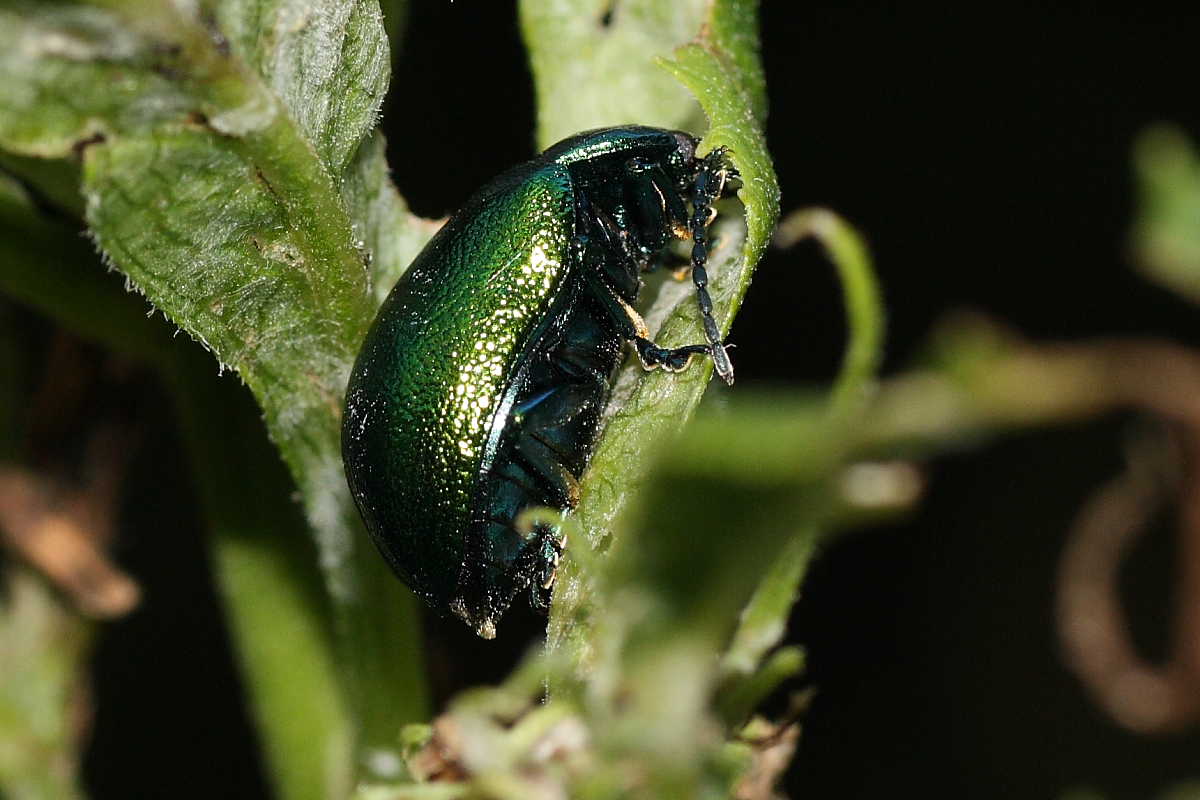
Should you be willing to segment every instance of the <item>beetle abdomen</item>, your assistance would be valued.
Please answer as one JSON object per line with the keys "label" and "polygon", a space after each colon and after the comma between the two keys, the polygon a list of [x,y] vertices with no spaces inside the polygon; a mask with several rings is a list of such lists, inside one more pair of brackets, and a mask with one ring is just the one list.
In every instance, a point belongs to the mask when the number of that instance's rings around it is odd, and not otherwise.
{"label": "beetle abdomen", "polygon": [[[620,338],[593,299],[586,297],[586,288],[574,285],[565,288],[557,302],[566,307],[536,339],[532,338],[495,423],[497,446],[486,462],[473,505],[476,512],[467,531],[466,557],[453,610],[474,628],[487,630],[505,611],[515,595],[527,587],[536,605],[546,605],[554,558],[548,562],[544,555],[561,547],[556,531],[540,528],[523,534],[515,528],[520,511],[532,507],[573,508],[578,502],[578,483],[597,440],[602,412],[609,390],[609,379],[623,355]],[[523,557],[530,562],[530,569],[512,569]]]}

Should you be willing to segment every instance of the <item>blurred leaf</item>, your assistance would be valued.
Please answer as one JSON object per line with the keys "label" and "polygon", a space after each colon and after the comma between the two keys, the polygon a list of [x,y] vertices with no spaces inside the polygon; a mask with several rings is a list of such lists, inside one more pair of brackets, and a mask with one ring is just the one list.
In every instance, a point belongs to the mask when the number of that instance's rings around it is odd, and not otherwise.
{"label": "blurred leaf", "polygon": [[[797,646],[783,646],[772,651],[745,679],[732,684],[727,690],[718,695],[717,701],[718,713],[727,726],[733,727],[746,721],[766,698],[786,680],[797,677],[804,670],[805,660],[804,650]],[[794,590],[788,604],[789,608],[794,598]],[[807,567],[807,558],[800,561]]]}
{"label": "blurred leaf", "polygon": [[[843,363],[829,400],[829,425],[854,426],[870,397],[882,358],[884,329],[884,307],[869,253],[859,235],[840,217],[822,208],[794,212],[781,223],[775,241],[785,248],[808,236],[816,237],[829,253],[842,285],[849,335]],[[726,721],[735,722],[753,710],[752,698],[768,689],[772,674],[756,674],[766,654],[782,640],[790,613],[814,549],[819,530],[810,529],[799,531],[773,561],[741,615],[738,626],[722,663],[726,682],[724,702]],[[795,418],[804,419],[806,413],[796,413]]]}
{"label": "blurred leaf", "polygon": [[0,84],[0,145],[18,155],[51,158],[67,157],[110,129],[144,130],[158,121],[185,117],[189,109],[186,97],[157,69],[155,59],[167,57],[166,53],[157,53],[116,16],[98,9],[61,3],[31,4],[7,2],[0,10],[0,73],[6,76]]}
{"label": "blurred leaf", "polygon": [[1161,800],[1200,800],[1200,780],[1194,779],[1177,783],[1162,792],[1160,795]]}
{"label": "blurred leaf", "polygon": [[1081,787],[1070,789],[1065,791],[1059,796],[1059,800],[1107,800],[1106,795],[1094,789]]}
{"label": "blurred leaf", "polygon": [[798,531],[792,542],[781,552],[761,579],[753,595],[742,612],[733,638],[724,656],[722,667],[727,676],[743,676],[753,674],[759,667],[765,655],[783,639],[791,609],[794,604],[803,578],[815,550],[817,530]]}
{"label": "blurred leaf", "polygon": [[[822,529],[834,505],[837,450],[826,446],[825,457],[814,460],[779,450],[759,452],[759,464],[778,454],[780,462],[764,471],[790,473],[785,480],[766,479],[754,469],[717,475],[698,468],[682,452],[716,461],[726,456],[715,439],[671,453],[662,458],[647,489],[638,497],[631,512],[630,528],[647,534],[621,541],[608,568],[614,585],[652,586],[656,619],[641,619],[642,634],[651,640],[669,630],[685,631],[714,652],[726,643],[760,582],[788,551],[802,571],[817,531]],[[760,631],[771,626],[762,618],[767,612],[785,617],[790,604],[785,595],[794,590],[793,571],[786,571],[773,593],[779,603],[762,603],[752,622]],[[721,423],[742,433],[757,444],[777,440],[781,432],[768,425],[757,425],[751,431],[724,418]],[[811,434],[829,436],[828,425],[819,425]],[[804,533],[807,537],[789,551],[789,545]],[[746,404],[738,402],[739,414]],[[747,648],[742,658],[752,656]]]}
{"label": "blurred leaf", "polygon": [[[93,626],[72,610],[41,577],[6,558],[7,553],[0,550],[0,794],[10,798],[78,797],[77,769],[79,760],[78,733],[73,724],[83,699],[77,690],[90,647]],[[15,320],[7,303],[0,303],[0,460],[14,458],[18,453],[29,395],[21,376],[24,356]],[[18,217],[24,199],[19,188],[0,173],[0,262],[12,265],[6,242],[22,229],[9,227],[14,217]]]}
{"label": "blurred leaf", "polygon": [[[501,776],[530,796],[535,786],[567,796],[598,798],[728,796],[729,778],[747,774],[747,742],[733,735],[748,712],[765,694],[803,666],[800,650],[786,647],[769,652],[793,595],[795,575],[813,548],[812,534],[861,518],[842,479],[845,470],[887,452],[923,458],[1020,428],[1087,419],[1129,403],[1139,383],[1187,389],[1178,399],[1195,396],[1196,356],[1180,348],[1111,342],[1037,347],[1022,343],[977,319],[959,317],[940,330],[927,365],[883,382],[860,408],[854,426],[830,411],[826,397],[789,392],[739,391],[695,417],[686,435],[660,451],[656,469],[628,515],[628,534],[605,560],[575,543],[571,560],[586,562],[578,585],[595,612],[585,617],[589,648],[584,671],[573,663],[578,646],[554,649],[496,690],[478,690],[455,701],[436,727],[434,757],[462,780],[463,796],[481,796]],[[544,739],[524,741],[511,734],[531,708],[575,715],[579,729],[570,751],[554,750]],[[714,657],[739,608],[764,572],[769,575],[750,604],[722,670]],[[545,676],[553,692],[545,707],[542,682],[528,675]],[[564,526],[570,541],[578,542],[572,518]]]}
{"label": "blurred leaf", "polygon": [[817,208],[794,212],[781,222],[775,240],[782,247],[789,247],[806,237],[815,237],[828,253],[837,271],[842,290],[848,331],[848,341],[841,368],[831,393],[830,405],[832,414],[848,419],[859,411],[868,397],[883,359],[886,312],[878,282],[866,244],[855,230],[839,216],[827,210]]}
{"label": "blurred leaf", "polygon": [[79,681],[91,638],[91,626],[63,606],[46,583],[23,569],[14,566],[0,569],[0,793],[13,800],[52,798],[64,800],[80,796],[77,774],[79,753],[75,723],[80,710]]}
{"label": "blurred leaf", "polygon": [[78,163],[67,159],[48,159],[18,155],[0,150],[0,175],[6,172],[18,179],[30,188],[44,204],[81,220],[84,212],[83,200],[80,194],[81,175]]}
{"label": "blurred leaf", "polygon": [[1159,126],[1148,130],[1140,136],[1135,146],[1134,159],[1139,194],[1138,217],[1133,230],[1133,244],[1140,266],[1153,279],[1196,302],[1200,302],[1200,156],[1182,132],[1173,127]]}
{"label": "blurred leaf", "polygon": [[387,764],[370,754],[394,748],[396,729],[426,712],[413,602],[368,544],[343,480],[339,454],[339,417],[346,376],[377,301],[366,262],[390,277],[420,234],[406,236],[407,215],[387,180],[378,139],[363,139],[374,124],[387,82],[388,52],[378,7],[374,0],[254,3],[231,0],[195,9],[157,0],[113,1],[105,9],[68,3],[18,5],[0,12],[0,146],[22,155],[82,157],[88,223],[106,254],[159,309],[241,375],[265,412],[269,430],[299,486],[319,548],[341,635],[340,668],[352,701],[363,762]]}
{"label": "blurred leaf", "polygon": [[216,578],[249,693],[247,700],[257,724],[277,796],[290,800],[346,797],[353,780],[350,746],[352,734],[337,679],[329,600],[323,589],[315,547],[297,534],[304,527],[300,509],[289,502],[290,480],[265,434],[259,414],[245,388],[230,380],[214,380],[209,360],[194,352],[170,364],[165,374],[176,401],[214,552]]}

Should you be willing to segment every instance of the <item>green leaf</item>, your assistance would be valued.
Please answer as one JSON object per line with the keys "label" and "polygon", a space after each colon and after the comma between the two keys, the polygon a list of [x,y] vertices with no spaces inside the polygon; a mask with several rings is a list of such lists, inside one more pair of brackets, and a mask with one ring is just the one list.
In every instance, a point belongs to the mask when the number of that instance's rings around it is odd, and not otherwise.
{"label": "green leaf", "polygon": [[390,49],[378,3],[368,0],[311,2],[307,0],[259,0],[255,2],[224,2],[215,4],[215,30],[227,38],[234,54],[261,77],[266,91],[276,99],[297,127],[300,137],[313,147],[331,175],[339,175],[358,149],[360,142],[376,124],[390,75]]}
{"label": "green leaf", "polygon": [[[720,714],[724,722],[731,727],[745,722],[764,699],[784,681],[800,674],[804,668],[805,658],[803,649],[795,646],[787,646],[774,650],[765,660],[761,667],[751,674],[745,680],[733,685],[731,690],[719,696],[718,703]],[[806,568],[807,558],[799,562]],[[789,609],[792,601],[789,597]]]}
{"label": "green leaf", "polygon": [[708,34],[718,51],[725,53],[734,64],[741,90],[746,96],[759,128],[764,130],[767,116],[767,97],[765,77],[761,57],[758,30],[758,2],[732,2],[721,0],[712,4],[708,24]]}
{"label": "green leaf", "polygon": [[121,275],[104,271],[88,242],[60,221],[41,218],[16,184],[0,176],[0,257],[7,269],[0,271],[0,291],[35,308],[76,333],[157,366],[171,389],[195,473],[218,570],[217,582],[249,694],[249,702],[279,796],[293,800],[338,796],[351,780],[346,713],[333,662],[330,609],[317,566],[315,547],[296,535],[303,524],[278,458],[266,439],[260,418],[244,388],[231,377],[216,379],[211,360],[185,337],[174,337],[162,318],[146,318],[144,301],[123,289]]}
{"label": "green leaf", "polygon": [[692,39],[702,27],[708,0],[524,0],[519,5],[521,29],[529,52],[538,113],[536,142],[543,148],[577,132],[598,127],[633,123],[693,131],[703,122],[695,101],[675,80],[653,66],[656,57],[669,55],[673,48]]}
{"label": "green leaf", "polygon": [[59,798],[66,800],[83,796],[76,775],[80,755],[75,744],[77,738],[78,686],[90,649],[94,627],[66,608],[61,597],[38,576],[18,564],[7,564],[0,571],[0,582],[4,602],[0,610],[0,786],[8,798]]}
{"label": "green leaf", "polygon": [[350,721],[339,685],[328,596],[324,592],[314,546],[295,536],[304,523],[298,508],[288,502],[289,478],[264,434],[257,410],[244,388],[231,380],[213,381],[210,362],[193,353],[167,364],[164,373],[175,399],[212,542],[217,582],[248,691],[247,702],[257,723],[264,754],[277,794],[287,800],[316,800],[347,795],[353,780]]}
{"label": "green leaf", "polygon": [[441,221],[425,220],[412,215],[390,179],[385,154],[386,145],[382,135],[377,132],[362,144],[347,172],[341,187],[344,202],[355,222],[355,233],[361,237],[355,244],[369,253],[370,281],[374,305],[381,304],[393,286],[427,242],[441,226]]}
{"label": "green leaf", "polygon": [[1148,276],[1195,302],[1200,302],[1200,155],[1182,132],[1172,127],[1160,126],[1144,132],[1136,142],[1134,157],[1139,197],[1138,217],[1132,235],[1133,245],[1141,267]]}
{"label": "green leaf", "polygon": [[119,18],[100,9],[57,3],[36,4],[8,3],[0,11],[0,73],[6,77],[0,84],[0,145],[18,155],[52,158],[66,157],[111,129],[144,130],[161,120],[183,117],[190,111],[186,96],[154,66],[158,63],[166,64],[166,54],[157,56],[146,42]]}
{"label": "green leaf", "polygon": [[744,184],[737,194],[745,208],[748,234],[743,246],[742,279],[738,281],[735,303],[739,304],[749,285],[750,274],[768,244],[779,215],[779,187],[765,143],[765,135],[754,114],[754,93],[748,86],[752,76],[741,73],[736,63],[712,40],[703,39],[678,49],[673,59],[662,64],[699,98],[710,123],[702,144],[702,150],[727,147]]}
{"label": "green leaf", "polygon": [[79,334],[148,361],[158,362],[173,348],[167,326],[147,320],[144,306],[125,294],[121,276],[102,269],[94,252],[78,230],[44,218],[37,213],[30,198],[16,181],[0,174],[0,264],[0,292],[49,316]]}
{"label": "green leaf", "polygon": [[[753,270],[770,239],[779,211],[778,187],[755,109],[755,97],[763,91],[760,68],[745,73],[739,65],[758,62],[750,43],[756,41],[754,3],[706,3],[707,15],[696,21],[697,39],[676,49],[672,60],[658,62],[698,99],[710,123],[701,145],[702,151],[726,146],[744,184],[737,194],[745,209],[745,227],[727,208],[715,227],[709,273],[714,313],[726,334],[749,286]],[[603,436],[583,481],[581,500],[576,515],[588,544],[599,547],[620,536],[620,517],[630,498],[643,486],[655,450],[671,446],[668,439],[690,418],[710,380],[712,366],[706,361],[681,374],[645,373],[636,365],[628,366],[617,378]],[[691,344],[702,338],[700,316],[690,283],[665,284],[644,315],[656,341],[667,347]],[[561,571],[549,633],[552,646],[562,643],[572,634],[582,650],[587,648],[579,621],[586,612],[585,591],[576,567],[568,563]],[[713,37],[713,15],[722,16],[723,41],[741,48],[735,58]],[[642,50],[640,71],[645,72],[650,53]],[[640,4],[619,4],[617,16]],[[550,64],[539,70],[535,59],[535,77],[551,71]]]}
{"label": "green leaf", "polygon": [[374,124],[387,81],[389,53],[375,0],[259,3],[235,0],[182,8],[164,0],[113,1],[107,9],[69,3],[22,4],[0,11],[0,146],[21,155],[82,157],[88,223],[106,255],[152,303],[242,377],[263,409],[270,433],[300,489],[334,606],[341,645],[339,665],[358,726],[360,754],[372,765],[395,762],[377,754],[393,748],[399,724],[425,716],[414,601],[368,544],[341,473],[339,435],[342,394],[354,354],[378,301],[372,275],[392,277],[424,232],[408,235],[406,213],[387,180],[380,139],[364,138]]}
{"label": "green leaf", "polygon": [[742,676],[752,675],[758,668],[765,655],[783,639],[788,619],[814,551],[818,535],[816,530],[798,531],[792,541],[778,557],[761,580],[754,594],[742,612],[737,629],[723,659],[722,669],[727,675]]}
{"label": "green leaf", "polygon": [[[808,209],[793,213],[781,222],[774,241],[785,248],[806,237],[816,237],[830,255],[841,281],[849,334],[841,370],[830,393],[826,423],[831,431],[842,430],[846,439],[872,396],[882,358],[885,313],[881,294],[868,250],[861,237],[840,217],[824,209]],[[776,557],[740,616],[738,625],[722,662],[726,686],[722,699],[727,723],[735,723],[752,710],[758,688],[770,683],[770,669],[765,679],[758,671],[765,657],[782,639],[791,610],[810,560],[820,531],[814,526],[797,532],[792,540]],[[754,448],[742,464],[744,472],[764,476],[772,470],[764,467],[764,459],[771,451]],[[776,418],[767,428],[775,433],[765,438],[778,441],[778,430],[787,423]],[[813,440],[830,438],[829,430]],[[793,409],[793,419],[806,416]],[[783,453],[782,463],[795,463]],[[718,454],[712,453],[703,461],[712,461]],[[750,458],[757,462],[752,469]]]}
{"label": "green leaf", "polygon": [[84,210],[80,189],[81,177],[78,162],[65,159],[47,159],[18,155],[0,150],[0,172],[5,172],[19,179],[45,204],[75,218],[82,218]]}

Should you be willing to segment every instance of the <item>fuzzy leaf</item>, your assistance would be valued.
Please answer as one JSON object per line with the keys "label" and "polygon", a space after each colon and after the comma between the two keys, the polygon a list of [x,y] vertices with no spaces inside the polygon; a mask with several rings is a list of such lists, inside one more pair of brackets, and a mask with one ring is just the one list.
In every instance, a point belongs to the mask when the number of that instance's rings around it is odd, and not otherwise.
{"label": "fuzzy leaf", "polygon": [[712,4],[708,21],[708,36],[719,51],[727,55],[734,65],[740,89],[746,96],[759,128],[764,130],[767,116],[767,94],[758,33],[758,2],[732,2],[722,0]]}
{"label": "fuzzy leaf", "polygon": [[291,800],[337,796],[352,776],[346,709],[337,684],[330,633],[331,612],[312,545],[296,537],[303,526],[277,455],[265,438],[261,418],[247,392],[232,376],[216,380],[210,359],[187,337],[174,337],[162,318],[146,318],[142,300],[123,290],[121,275],[104,271],[95,252],[71,227],[39,215],[18,185],[0,175],[0,263],[0,292],[40,311],[67,329],[126,355],[138,357],[158,368],[172,394],[202,501],[225,612],[249,694],[248,700],[279,797]]}
{"label": "fuzzy leaf", "polygon": [[341,473],[339,435],[342,396],[350,365],[377,302],[368,261],[391,276],[425,230],[408,235],[408,216],[387,179],[380,140],[364,138],[376,120],[388,77],[388,49],[375,0],[255,2],[236,0],[183,7],[164,0],[112,1],[96,7],[71,3],[18,4],[0,12],[0,146],[22,156],[82,157],[87,221],[105,254],[151,302],[244,378],[265,413],[268,429],[299,487],[316,538],[342,641],[341,667],[365,748],[390,749],[398,724],[424,716],[424,702],[413,601],[368,544]]}
{"label": "fuzzy leaf", "polygon": [[254,2],[225,2],[214,5],[216,29],[229,40],[233,53],[257,73],[297,125],[301,138],[312,145],[332,176],[341,173],[364,137],[376,124],[390,74],[389,47],[378,3],[367,0],[311,2],[307,0],[258,0]]}
{"label": "fuzzy leaf", "polygon": [[[715,316],[726,334],[778,217],[778,187],[755,110],[755,96],[763,91],[760,69],[743,72],[739,64],[756,62],[757,52],[743,51],[734,59],[713,36],[713,15],[723,15],[724,42],[745,47],[756,39],[754,3],[706,3],[706,15],[696,21],[699,38],[675,50],[673,60],[659,62],[697,97],[710,123],[700,149],[728,147],[744,184],[738,195],[745,208],[745,226],[729,207],[715,228],[709,273]],[[610,536],[619,539],[620,517],[629,500],[645,482],[655,450],[691,416],[708,385],[713,366],[707,360],[680,374],[643,372],[636,364],[628,367],[618,376],[604,433],[582,484],[582,496],[576,515],[585,537],[592,546],[604,545]],[[665,284],[644,316],[657,342],[670,348],[702,340],[700,316],[690,283]],[[576,619],[586,611],[585,592],[576,568],[569,565],[561,571],[556,606],[551,618],[550,637],[554,645],[570,633]],[[619,4],[618,14],[635,4]]]}
{"label": "fuzzy leaf", "polygon": [[391,181],[385,155],[385,140],[377,131],[368,141],[364,142],[348,169],[341,187],[344,202],[355,222],[356,246],[369,254],[370,282],[374,305],[381,304],[393,286],[431,237],[442,225],[442,221],[426,220],[412,215]]}

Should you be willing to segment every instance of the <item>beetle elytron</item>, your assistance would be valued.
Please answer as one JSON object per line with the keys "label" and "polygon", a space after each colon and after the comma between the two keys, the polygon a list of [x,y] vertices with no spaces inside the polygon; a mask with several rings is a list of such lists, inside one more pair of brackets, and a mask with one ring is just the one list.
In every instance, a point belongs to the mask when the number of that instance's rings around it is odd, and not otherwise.
{"label": "beetle elytron", "polygon": [[[527,507],[572,508],[579,500],[578,482],[597,438],[601,413],[625,342],[631,342],[646,369],[683,370],[695,355],[710,354],[718,374],[732,384],[733,372],[714,319],[707,284],[708,226],[715,214],[712,205],[735,172],[723,150],[696,157],[697,140],[687,133],[626,125],[577,134],[488,183],[431,240],[387,297],[363,345],[349,381],[343,427],[343,453],[350,487],[372,538],[394,571],[433,607],[451,610],[484,638],[494,637],[496,623],[518,593],[529,590],[532,604],[545,609],[563,542],[553,526],[537,525],[524,536],[513,525],[518,514]],[[650,268],[672,240],[692,238],[691,269],[708,342],[669,350],[653,344],[634,306],[641,286],[640,273]]]}

